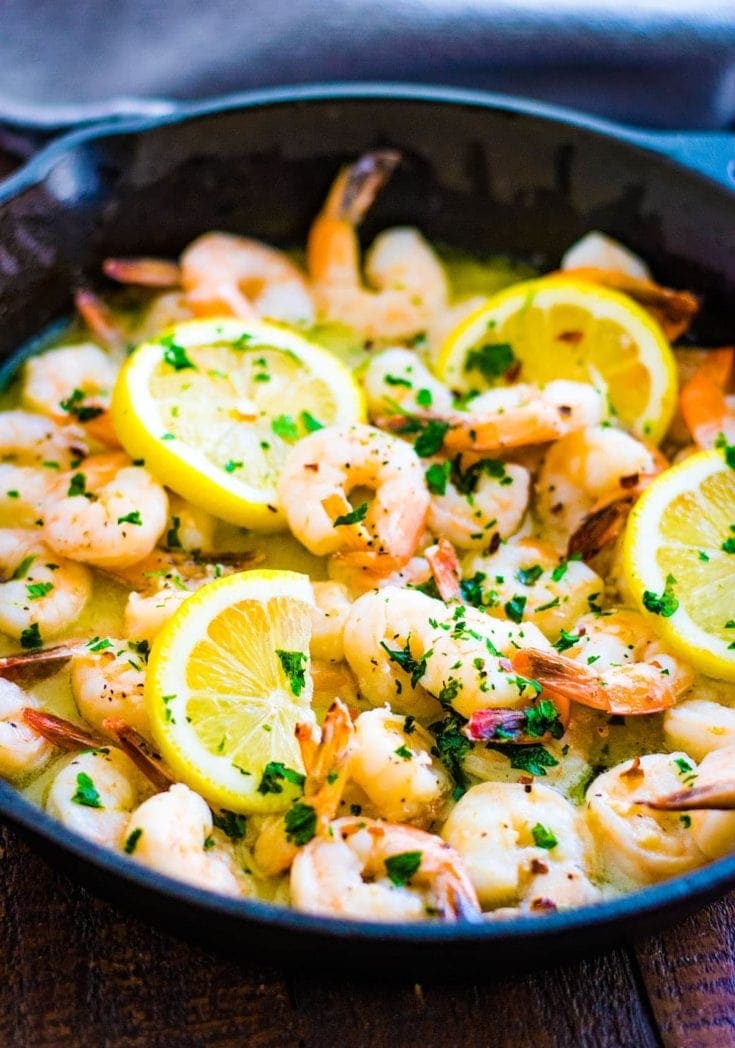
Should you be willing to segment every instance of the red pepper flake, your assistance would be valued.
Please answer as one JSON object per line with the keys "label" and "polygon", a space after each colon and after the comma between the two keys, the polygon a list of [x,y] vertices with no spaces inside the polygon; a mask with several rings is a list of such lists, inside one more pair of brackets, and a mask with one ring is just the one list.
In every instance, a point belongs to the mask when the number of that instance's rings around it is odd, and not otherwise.
{"label": "red pepper flake", "polygon": [[548,873],[549,869],[548,865],[535,858],[531,862],[530,870],[532,874],[541,875]]}

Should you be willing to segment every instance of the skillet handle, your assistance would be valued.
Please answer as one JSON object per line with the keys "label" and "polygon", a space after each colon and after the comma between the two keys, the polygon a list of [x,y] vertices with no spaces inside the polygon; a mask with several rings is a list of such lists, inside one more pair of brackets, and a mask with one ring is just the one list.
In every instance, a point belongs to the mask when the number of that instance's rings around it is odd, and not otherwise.
{"label": "skillet handle", "polygon": [[646,148],[656,151],[712,180],[716,181],[735,193],[735,132],[662,132],[626,129],[625,134],[631,141]]}

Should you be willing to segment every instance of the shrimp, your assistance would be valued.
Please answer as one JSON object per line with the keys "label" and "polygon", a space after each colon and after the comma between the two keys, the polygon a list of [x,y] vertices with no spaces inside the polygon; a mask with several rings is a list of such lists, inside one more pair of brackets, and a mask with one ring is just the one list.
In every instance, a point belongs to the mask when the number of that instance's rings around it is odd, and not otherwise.
{"label": "shrimp", "polygon": [[366,154],[355,163],[342,169],[332,186],[324,206],[310,229],[307,248],[308,269],[318,313],[326,319],[339,321],[359,332],[367,339],[402,340],[425,332],[434,318],[447,305],[448,289],[445,272],[435,253],[417,230],[410,228],[396,228],[385,231],[376,238],[366,260],[365,275],[373,287],[366,287],[362,280],[359,245],[356,230],[379,190],[391,175],[399,160],[399,154],[387,150]]}
{"label": "shrimp", "polygon": [[312,657],[321,660],[338,663],[343,661],[344,657],[343,637],[344,627],[352,602],[348,588],[341,583],[332,581],[313,582],[315,605],[313,610],[310,649]]}
{"label": "shrimp", "polygon": [[58,557],[39,540],[38,533],[32,530],[4,528],[0,531],[0,631],[25,642],[26,646],[39,647],[44,638],[52,637],[64,631],[82,612],[92,593],[92,577],[87,568],[68,559]]}
{"label": "shrimp", "polygon": [[29,359],[24,366],[22,400],[27,407],[60,423],[76,419],[90,437],[112,447],[120,446],[109,415],[111,396],[119,365],[95,343],[87,342],[51,350]]}
{"label": "shrimp", "polygon": [[105,637],[96,638],[71,657],[70,676],[72,693],[79,713],[93,727],[107,734],[104,722],[107,718],[119,718],[146,737],[150,735],[149,722],[143,699],[145,675],[146,648],[141,652],[141,645]]}
{"label": "shrimp", "polygon": [[735,441],[735,397],[726,395],[725,390],[732,372],[735,353],[734,348],[724,348],[716,350],[703,351],[704,360],[695,373],[683,386],[680,393],[680,407],[686,426],[696,444],[701,448],[711,448],[722,434],[728,441]]}
{"label": "shrimp", "polygon": [[310,913],[378,921],[416,921],[434,917],[447,921],[479,919],[480,911],[476,895],[458,853],[440,838],[419,829],[365,818],[341,818],[330,824],[330,836],[314,838],[297,853],[292,866],[290,882],[292,902],[296,909]]}
{"label": "shrimp", "polygon": [[545,538],[562,550],[566,550],[570,540],[588,515],[620,498],[627,498],[643,477],[652,477],[660,471],[661,461],[654,451],[624,431],[612,427],[592,426],[569,434],[552,445],[547,452],[537,480],[536,512],[543,526]]}
{"label": "shrimp", "polygon": [[465,557],[463,571],[476,594],[475,599],[489,614],[499,617],[533,622],[549,640],[556,641],[562,629],[568,630],[589,608],[589,601],[599,595],[604,588],[603,579],[579,559],[560,560],[553,547],[536,539],[525,538],[501,545],[493,555],[481,554]]}
{"label": "shrimp", "polygon": [[186,248],[180,259],[181,283],[188,303],[197,316],[230,315],[246,318],[257,316],[308,325],[314,322],[314,310],[310,293],[302,272],[281,252],[256,240],[228,233],[210,232],[199,237]]}
{"label": "shrimp", "polygon": [[374,706],[390,705],[396,711],[422,718],[442,715],[441,703],[467,718],[489,706],[514,710],[528,707],[529,684],[512,671],[505,656],[517,648],[531,645],[554,651],[533,623],[518,625],[488,616],[474,608],[458,604],[449,606],[418,591],[388,587],[362,596],[352,606],[344,630],[344,654],[356,677],[361,693]]}
{"label": "shrimp", "polygon": [[98,844],[116,848],[123,847],[130,813],[139,801],[140,796],[146,789],[134,765],[121,750],[111,746],[105,746],[99,749],[83,752],[75,756],[57,773],[50,787],[45,804],[47,812],[67,827]]}
{"label": "shrimp", "polygon": [[696,760],[701,761],[711,752],[717,749],[735,747],[735,684],[698,677],[690,691],[685,695],[684,699],[666,712],[664,718],[664,738],[669,749],[683,750]]}
{"label": "shrimp", "polygon": [[449,389],[432,374],[414,351],[400,347],[393,347],[378,353],[371,357],[363,379],[369,415],[377,418],[397,405],[403,411],[413,413],[428,408],[440,413],[452,411],[453,397]]}
{"label": "shrimp", "polygon": [[[403,442],[370,426],[356,424],[349,426],[329,426],[310,434],[296,444],[288,455],[279,480],[279,499],[293,534],[311,552],[318,556],[340,553],[351,563],[368,566],[379,574],[386,574],[407,562],[415,551],[424,526],[429,498],[420,461],[412,448]],[[363,502],[354,510],[347,498],[354,488],[367,488],[374,492],[373,503]]]}
{"label": "shrimp", "polygon": [[557,440],[564,436],[600,422],[604,414],[604,403],[601,394],[590,384],[566,380],[555,380],[542,387],[522,383],[494,388],[473,398],[463,411],[456,410],[442,414],[436,411],[424,410],[407,419],[405,414],[393,414],[376,418],[376,425],[397,432],[410,432],[423,422],[444,423],[443,445],[447,451],[484,454]]}
{"label": "shrimp", "polygon": [[226,835],[214,827],[212,813],[203,798],[183,784],[171,785],[167,792],[157,794],[147,799],[125,820],[125,850],[138,862],[165,875],[220,894],[241,897],[253,896],[255,892],[253,881],[237,861],[231,841]]}
{"label": "shrimp", "polygon": [[617,715],[640,715],[660,712],[672,706],[693,685],[694,673],[688,664],[665,649],[643,615],[626,609],[599,614],[588,614],[577,620],[567,655],[548,651],[538,652],[529,647],[511,656],[511,662],[519,673],[532,677],[554,696],[564,695],[569,701]]}
{"label": "shrimp", "polygon": [[176,263],[164,259],[144,257],[136,258],[107,258],[103,261],[102,268],[105,275],[111,279],[123,284],[132,284],[145,287],[165,289],[179,287],[181,280],[181,269]]}
{"label": "shrimp", "polygon": [[377,708],[360,713],[355,723],[355,732],[349,767],[349,777],[362,788],[380,816],[390,822],[407,823],[426,828],[433,822],[447,801],[452,789],[452,780],[440,762],[431,754],[434,738],[410,717],[402,717],[385,708]]}
{"label": "shrimp", "polygon": [[296,856],[302,833],[309,840],[313,834],[324,835],[328,833],[331,821],[337,813],[346,783],[346,771],[352,750],[354,731],[349,710],[341,699],[336,699],[327,712],[317,739],[311,723],[299,723],[295,730],[305,771],[303,798],[284,815],[266,817],[255,843],[253,857],[263,875],[274,876],[288,869]]}
{"label": "shrimp", "polygon": [[563,255],[561,261],[561,270],[566,271],[592,267],[601,270],[619,273],[641,280],[650,280],[651,276],[649,268],[642,259],[616,240],[598,231],[590,231],[573,244]]}
{"label": "shrimp", "polygon": [[674,813],[652,811],[647,802],[682,787],[694,772],[694,766],[686,754],[675,752],[671,754],[649,754],[618,765],[594,779],[586,793],[587,822],[595,840],[602,866],[609,872],[617,887],[634,888],[663,880],[703,864],[706,860],[687,824]]}
{"label": "shrimp", "polygon": [[481,904],[486,907],[513,906],[532,911],[548,911],[597,901],[601,896],[590,880],[594,851],[591,838],[583,819],[567,799],[547,785],[498,782],[487,782],[472,787],[459,801],[442,828],[442,836],[461,856]]}
{"label": "shrimp", "polygon": [[521,525],[528,506],[531,473],[523,466],[494,459],[478,459],[473,456],[458,454],[451,463],[433,460],[426,475],[432,491],[426,525],[434,535],[444,538],[460,549],[467,550],[485,549],[498,539],[505,539],[516,532]]}
{"label": "shrimp", "polygon": [[125,349],[128,343],[128,335],[127,326],[122,323],[119,315],[115,314],[103,299],[87,288],[80,288],[74,293],[74,303],[78,313],[95,340],[122,358]]}
{"label": "shrimp", "polygon": [[123,454],[110,453],[91,457],[86,460],[81,471],[63,474],[58,478],[45,517],[45,541],[60,555],[104,568],[117,568],[133,564],[147,556],[153,549],[165,528],[168,506],[165,490],[144,468],[135,465]]}
{"label": "shrimp", "polygon": [[33,695],[25,691],[14,682],[0,676],[0,774],[3,778],[15,780],[42,767],[52,755],[53,747],[45,737],[28,724],[22,715],[25,709],[38,707],[38,703]]}
{"label": "shrimp", "polygon": [[138,640],[152,641],[178,608],[193,592],[217,578],[254,566],[263,559],[257,552],[211,554],[207,556],[189,554],[175,550],[154,550],[151,554],[129,567],[108,569],[108,573],[125,585],[135,587],[128,595],[124,612],[124,631],[126,636]]}
{"label": "shrimp", "polygon": [[75,424],[59,425],[41,415],[21,410],[0,412],[0,517],[14,526],[30,526],[39,522],[43,515],[57,472],[69,468],[72,462],[83,459],[87,452],[85,436],[81,427]]}

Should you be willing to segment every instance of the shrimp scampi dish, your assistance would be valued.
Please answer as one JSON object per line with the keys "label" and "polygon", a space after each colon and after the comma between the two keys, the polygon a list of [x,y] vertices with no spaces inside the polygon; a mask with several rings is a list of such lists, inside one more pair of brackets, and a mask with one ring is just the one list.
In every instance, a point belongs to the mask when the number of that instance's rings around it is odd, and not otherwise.
{"label": "shrimp scampi dish", "polygon": [[506,922],[599,903],[735,853],[735,348],[696,345],[697,296],[658,285],[643,259],[598,230],[569,246],[557,270],[543,274],[500,254],[469,260],[409,227],[385,228],[363,252],[358,227],[403,158],[384,149],[359,157],[339,171],[302,247],[265,244],[234,231],[204,231],[175,258],[109,258],[75,295],[76,316],[21,360],[3,390],[0,428],[0,775],[84,841],[204,890],[324,916],[383,922]]}

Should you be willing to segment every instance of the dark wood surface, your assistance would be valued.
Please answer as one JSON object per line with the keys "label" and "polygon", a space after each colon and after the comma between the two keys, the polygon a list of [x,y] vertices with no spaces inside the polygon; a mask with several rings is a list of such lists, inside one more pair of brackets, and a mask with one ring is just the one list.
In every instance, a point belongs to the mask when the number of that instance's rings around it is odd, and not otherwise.
{"label": "dark wood surface", "polygon": [[390,982],[322,973],[316,956],[308,974],[294,976],[265,965],[256,955],[231,961],[161,933],[101,902],[34,854],[9,828],[0,827],[0,917],[3,933],[0,967],[0,1045],[38,1048],[110,1045],[128,1048],[184,1048],[215,1045],[255,1048],[305,1048],[403,1045],[424,1048],[550,1048],[576,1046],[627,1048],[735,1046],[735,895],[725,899],[663,933],[629,947],[539,972],[488,981],[468,963],[466,983],[450,985],[394,980]]}

